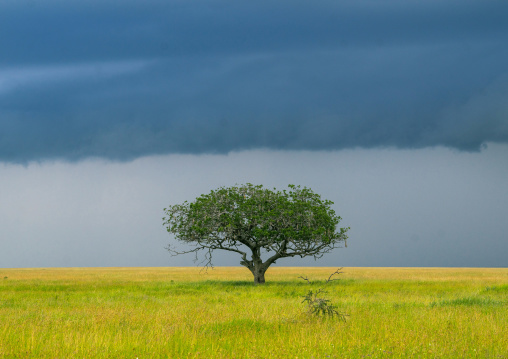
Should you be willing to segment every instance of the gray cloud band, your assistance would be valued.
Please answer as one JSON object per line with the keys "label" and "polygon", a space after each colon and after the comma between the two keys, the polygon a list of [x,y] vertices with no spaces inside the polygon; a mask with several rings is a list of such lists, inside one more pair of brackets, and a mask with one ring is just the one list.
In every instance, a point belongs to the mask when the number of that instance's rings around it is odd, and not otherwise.
{"label": "gray cloud band", "polygon": [[119,8],[107,3],[98,8],[51,3],[43,9],[22,8],[23,4],[2,8],[0,31],[11,35],[0,39],[0,47],[5,50],[0,58],[0,161],[17,162],[58,158],[72,160],[95,156],[119,160],[129,160],[143,155],[173,153],[223,153],[254,148],[327,150],[360,147],[420,148],[439,145],[470,151],[479,150],[485,142],[508,142],[508,50],[505,44],[508,37],[508,25],[502,15],[508,15],[508,4],[460,3],[448,1],[424,5],[392,4],[382,9],[357,2],[324,2],[318,7],[302,2],[292,7],[282,1],[274,4],[240,5],[225,1],[197,6],[158,3],[141,9],[132,4]]}

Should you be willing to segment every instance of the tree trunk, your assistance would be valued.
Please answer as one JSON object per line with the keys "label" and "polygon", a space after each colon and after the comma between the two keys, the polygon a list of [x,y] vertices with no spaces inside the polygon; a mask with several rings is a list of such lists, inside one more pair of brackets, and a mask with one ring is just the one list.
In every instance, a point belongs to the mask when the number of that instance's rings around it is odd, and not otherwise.
{"label": "tree trunk", "polygon": [[253,273],[254,277],[254,283],[257,284],[264,284],[265,282],[265,273],[268,268],[268,267],[265,262],[264,264],[260,258],[258,258],[253,262],[253,267],[251,271]]}
{"label": "tree trunk", "polygon": [[254,275],[254,283],[257,284],[264,284],[265,282],[265,275],[266,269],[262,268],[258,268],[260,269],[254,271],[253,273]]}
{"label": "tree trunk", "polygon": [[239,263],[245,266],[250,270],[254,277],[254,284],[265,284],[265,273],[268,268],[272,262],[268,263],[263,263],[260,254],[260,248],[251,249],[253,253],[252,260],[244,260]]}

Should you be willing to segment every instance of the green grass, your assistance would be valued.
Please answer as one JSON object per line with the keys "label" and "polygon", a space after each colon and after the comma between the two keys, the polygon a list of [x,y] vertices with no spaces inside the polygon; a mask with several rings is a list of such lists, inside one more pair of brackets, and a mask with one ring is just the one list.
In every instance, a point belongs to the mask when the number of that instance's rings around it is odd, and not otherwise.
{"label": "green grass", "polygon": [[[325,358],[508,358],[508,269],[345,268],[340,280],[327,283],[323,282],[336,268],[277,268],[268,270],[266,285],[254,286],[249,272],[242,268],[218,268],[203,275],[195,268],[0,269],[0,358]],[[307,314],[302,299],[309,289],[326,288],[328,298],[349,316],[346,323],[336,320],[314,318]],[[308,276],[312,285],[297,278],[301,275]]]}

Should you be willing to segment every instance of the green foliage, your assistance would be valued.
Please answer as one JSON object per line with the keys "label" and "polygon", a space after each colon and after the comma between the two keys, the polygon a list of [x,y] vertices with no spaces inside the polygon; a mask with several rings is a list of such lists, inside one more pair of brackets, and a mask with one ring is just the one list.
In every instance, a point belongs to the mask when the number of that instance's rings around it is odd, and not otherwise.
{"label": "green foliage", "polygon": [[242,186],[222,187],[199,197],[193,202],[174,205],[164,209],[167,216],[163,218],[167,231],[175,235],[177,239],[189,242],[210,242],[225,241],[232,244],[248,239],[254,242],[262,242],[269,241],[266,248],[274,250],[277,243],[286,241],[295,242],[303,241],[329,243],[346,240],[347,228],[342,228],[339,232],[335,232],[336,227],[341,219],[331,208],[333,202],[321,199],[319,195],[304,187],[289,185],[289,190],[278,191],[266,189],[259,185],[246,184]]}
{"label": "green foliage", "polygon": [[[342,243],[346,244],[348,228],[336,228],[341,219],[331,207],[333,202],[323,199],[309,188],[291,185],[284,191],[266,189],[261,185],[248,184],[230,187],[223,187],[200,196],[193,201],[170,206],[164,209],[163,223],[168,233],[173,234],[178,241],[195,246],[190,251],[178,252],[168,247],[173,254],[180,254],[205,250],[206,265],[211,265],[211,257],[214,250],[226,250],[240,254],[242,259],[240,263],[248,268],[255,276],[263,276],[267,268],[280,258],[313,256],[316,260]],[[270,255],[265,261],[261,258],[262,250]]]}

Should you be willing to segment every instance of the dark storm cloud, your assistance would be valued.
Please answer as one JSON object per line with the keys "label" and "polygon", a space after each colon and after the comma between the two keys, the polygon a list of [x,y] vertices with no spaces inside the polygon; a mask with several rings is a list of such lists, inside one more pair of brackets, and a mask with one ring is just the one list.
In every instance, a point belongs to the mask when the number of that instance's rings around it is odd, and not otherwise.
{"label": "dark storm cloud", "polygon": [[395,1],[380,3],[368,1],[290,1],[244,3],[231,1],[71,2],[0,1],[0,161],[16,162],[54,158],[77,159],[93,156],[124,160],[150,154],[224,152],[255,148],[290,149],[336,149],[362,147],[418,148],[441,145],[466,150],[479,150],[484,142],[508,142],[508,21],[508,2],[431,1],[427,2]]}

